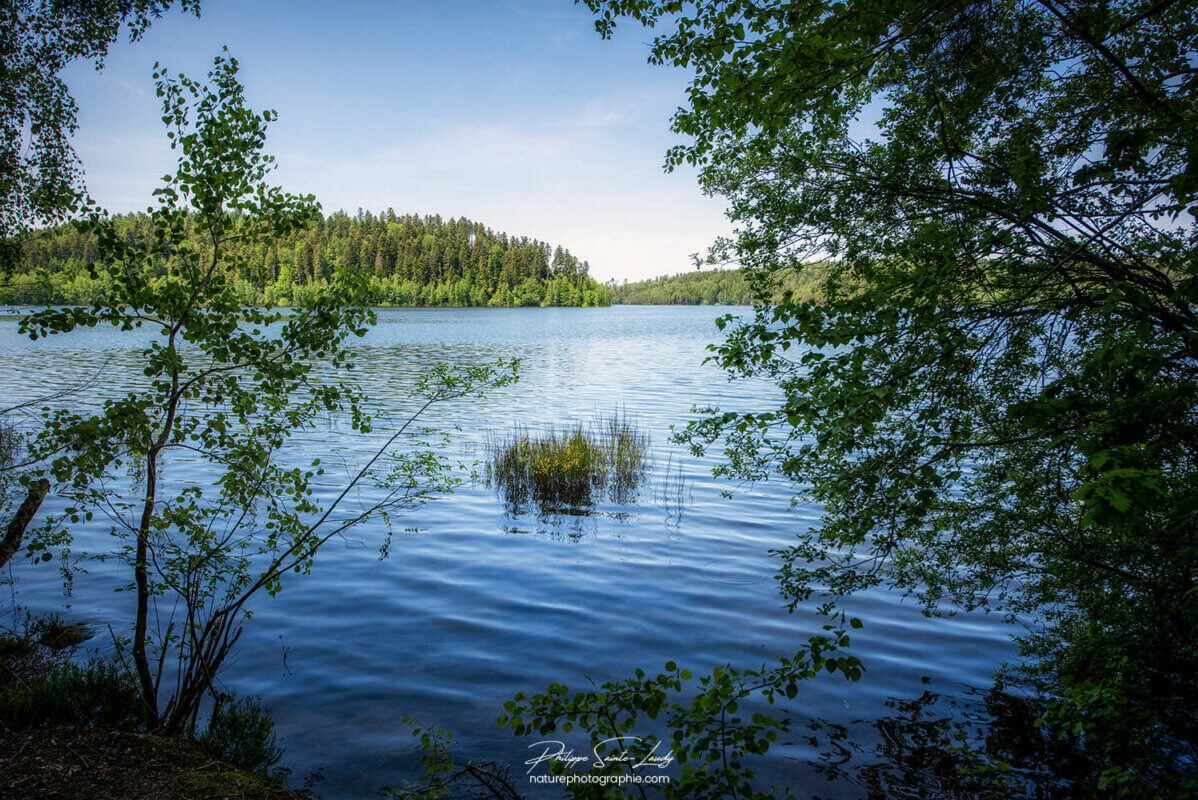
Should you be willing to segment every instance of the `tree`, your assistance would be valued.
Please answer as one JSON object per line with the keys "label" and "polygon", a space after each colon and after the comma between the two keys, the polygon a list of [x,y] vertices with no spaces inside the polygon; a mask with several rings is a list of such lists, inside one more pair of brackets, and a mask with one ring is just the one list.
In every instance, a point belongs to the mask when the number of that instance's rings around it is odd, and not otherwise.
{"label": "tree", "polygon": [[314,278],[313,261],[311,245],[306,241],[302,241],[295,244],[293,259],[295,273],[300,283],[310,283]]}
{"label": "tree", "polygon": [[[20,236],[33,226],[63,220],[78,208],[83,196],[82,173],[69,139],[76,131],[76,105],[59,73],[72,61],[89,58],[100,70],[109,47],[118,38],[122,24],[128,23],[129,41],[137,41],[151,23],[174,5],[173,0],[7,0],[0,4],[0,159],[0,267],[8,273],[20,255]],[[179,0],[180,9],[199,15],[200,0]]]}
{"label": "tree", "polygon": [[[782,556],[781,584],[795,605],[821,594],[832,610],[838,597],[881,584],[918,596],[930,614],[984,607],[1030,624],[1022,675],[1040,690],[1048,726],[1082,753],[1092,770],[1072,777],[1074,796],[1103,793],[1148,796],[1194,793],[1198,634],[1196,508],[1198,471],[1195,219],[1198,188],[1198,18],[1193,1],[1029,0],[924,4],[900,2],[586,0],[606,37],[620,17],[667,28],[653,42],[651,60],[693,70],[687,101],[672,123],[688,140],[669,151],[666,165],[696,164],[704,190],[727,197],[740,231],[716,255],[742,263],[758,289],[755,319],[732,328],[714,356],[732,375],[773,377],[786,399],[769,413],[710,410],[684,437],[699,451],[722,441],[730,457],[720,471],[744,480],[782,475],[826,514]],[[777,277],[807,272],[816,261],[828,262],[817,299],[769,301]]]}
{"label": "tree", "polygon": [[[120,546],[114,555],[128,566],[136,605],[130,633],[119,643],[135,674],[151,728],[173,733],[192,730],[205,695],[220,696],[216,677],[240,634],[251,597],[281,591],[286,574],[307,572],[322,546],[351,527],[403,510],[451,488],[455,480],[443,459],[420,447],[392,450],[429,406],[512,380],[506,365],[483,365],[459,372],[431,365],[416,389],[421,402],[415,415],[396,427],[329,503],[316,499],[311,483],[324,473],[320,459],[287,446],[293,434],[323,414],[345,419],[361,435],[374,425],[352,385],[315,380],[315,366],[338,370],[351,366],[346,338],[363,333],[372,320],[366,275],[344,274],[327,287],[313,289],[286,315],[243,302],[233,283],[254,244],[264,246],[311,223],[320,210],[312,197],[286,193],[266,182],[274,160],[263,153],[266,129],[275,112],[256,113],[246,105],[236,60],[223,55],[216,59],[207,84],[155,72],[171,145],[179,154],[177,171],[156,194],[159,206],[150,213],[151,240],[129,239],[98,209],[79,225],[97,239],[100,262],[114,279],[110,293],[90,308],[53,309],[31,314],[21,326],[33,339],[99,325],[153,333],[143,355],[145,383],[93,413],[46,409],[44,431],[31,448],[71,505],[62,517],[51,519],[27,547],[37,559],[71,542],[62,525],[104,514]],[[198,455],[220,473],[210,487],[170,479],[172,462]],[[349,500],[352,488],[377,481],[377,499],[364,503]],[[115,490],[129,472],[136,488],[126,496]],[[173,268],[159,278],[157,266],[168,259]]]}

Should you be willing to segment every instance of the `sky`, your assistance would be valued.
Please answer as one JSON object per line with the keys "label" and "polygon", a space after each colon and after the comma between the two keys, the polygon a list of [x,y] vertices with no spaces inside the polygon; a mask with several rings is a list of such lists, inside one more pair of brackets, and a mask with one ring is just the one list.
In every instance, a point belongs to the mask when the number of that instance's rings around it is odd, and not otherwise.
{"label": "sky", "polygon": [[290,191],[315,194],[326,212],[368,210],[466,217],[500,231],[560,244],[591,265],[591,274],[600,280],[634,280],[692,269],[690,257],[730,230],[721,199],[702,196],[693,170],[662,171],[665,150],[680,139],[669,130],[669,116],[685,100],[686,72],[645,62],[652,33],[632,24],[619,28],[613,41],[599,39],[589,10],[568,0],[324,0],[204,0],[200,19],[174,11],[157,21],[138,43],[115,42],[102,71],[77,63],[63,73],[79,106],[79,131],[75,141],[91,196],[112,212],[145,210],[155,187],[174,166],[151,76],[156,60],[172,71],[202,77],[223,45],[238,59],[251,106],[280,113],[268,134],[268,147],[280,164],[272,180]]}

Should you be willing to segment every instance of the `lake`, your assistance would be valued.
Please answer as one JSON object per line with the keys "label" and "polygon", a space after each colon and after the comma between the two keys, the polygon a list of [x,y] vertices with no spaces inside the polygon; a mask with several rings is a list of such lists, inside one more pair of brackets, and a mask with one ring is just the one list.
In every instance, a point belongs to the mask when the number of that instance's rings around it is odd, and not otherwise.
{"label": "lake", "polygon": [[[379,560],[382,529],[363,529],[323,550],[311,575],[290,580],[277,598],[260,600],[223,678],[228,689],[261,696],[272,711],[295,776],[319,768],[325,778],[316,788],[325,798],[377,797],[379,788],[418,774],[418,754],[400,717],[407,715],[455,732],[458,757],[523,763],[535,738],[520,740],[495,725],[503,703],[519,690],[539,691],[554,680],[575,688],[627,676],[638,666],[655,673],[670,658],[697,673],[726,662],[749,668],[792,653],[823,621],[807,610],[788,613],[771,577],[778,563],[768,555],[818,519],[818,508],[788,503],[792,493],[784,481],[739,488],[711,478],[714,458],[698,459],[668,441],[672,425],[683,426],[695,405],[742,409],[768,406],[775,392],[766,382],[730,382],[718,367],[703,364],[706,345],[720,336],[713,319],[724,313],[749,314],[751,309],[625,306],[599,309],[381,309],[377,326],[357,342],[357,378],[384,411],[400,411],[421,368],[435,361],[462,363],[512,356],[522,358],[521,380],[481,401],[461,401],[438,408],[427,424],[452,430],[452,455],[466,462],[482,458],[486,439],[520,424],[567,423],[622,408],[651,436],[652,466],[638,502],[618,507],[600,503],[591,515],[547,518],[510,514],[493,490],[477,480],[397,521],[389,558]],[[912,601],[879,589],[859,596],[847,607],[866,624],[852,639],[867,672],[858,684],[827,675],[802,687],[792,711],[841,724],[886,714],[885,700],[933,691],[959,697],[968,687],[985,686],[1002,661],[1014,654],[1008,627],[984,614],[927,620]],[[0,318],[0,402],[3,406],[95,376],[94,385],[62,402],[84,407],[125,391],[138,376],[137,347],[126,335],[98,328],[34,343],[18,336],[15,316]],[[100,627],[132,619],[130,595],[111,590],[129,576],[99,563],[75,580],[66,617]],[[829,785],[805,763],[813,754],[798,725],[770,754],[765,772],[805,795],[854,796],[853,787]],[[55,568],[17,565],[17,601],[36,612],[63,607],[63,586]],[[348,466],[367,448],[332,422],[304,435],[302,445]],[[111,545],[106,525],[76,527],[76,548],[101,550]],[[201,461],[176,466],[171,480],[204,482],[210,474]],[[518,765],[514,784],[532,796],[555,796],[524,782]],[[587,738],[575,730],[572,743],[586,751]],[[105,632],[93,642],[106,653]]]}

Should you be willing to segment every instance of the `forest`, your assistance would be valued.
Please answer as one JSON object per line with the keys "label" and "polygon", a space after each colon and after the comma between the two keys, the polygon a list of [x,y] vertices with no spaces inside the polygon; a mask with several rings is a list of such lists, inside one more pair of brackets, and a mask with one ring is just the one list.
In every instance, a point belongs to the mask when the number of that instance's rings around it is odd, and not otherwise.
{"label": "forest", "polygon": [[[243,302],[270,306],[299,304],[342,272],[366,273],[374,305],[439,307],[610,306],[610,289],[589,277],[589,265],[566,250],[532,238],[511,236],[464,218],[444,219],[439,216],[398,215],[390,209],[379,215],[360,210],[353,217],[341,211],[316,218],[313,224],[269,244],[234,244],[247,267],[231,278]],[[25,240],[19,266],[0,288],[0,302],[15,304],[64,303],[92,303],[112,287],[111,277],[105,269],[92,267],[97,257],[96,237],[73,225],[58,225],[40,231]],[[129,243],[149,241],[152,236],[150,217],[140,214],[116,215],[113,220],[120,235]],[[195,250],[195,219],[187,224],[188,237],[178,248]],[[169,254],[157,269],[165,274],[178,259]]]}
{"label": "forest", "polygon": [[[754,286],[740,269],[717,269],[693,271],[620,284],[609,282],[612,303],[630,305],[751,305],[755,302]],[[767,276],[773,284],[768,290],[774,298],[781,300],[786,290],[796,300],[819,300],[822,281],[828,273],[827,265],[817,262],[781,276]]]}
{"label": "forest", "polygon": [[616,304],[639,305],[748,305],[752,303],[753,292],[739,270],[698,270],[639,281],[620,284],[611,283],[612,302]]}

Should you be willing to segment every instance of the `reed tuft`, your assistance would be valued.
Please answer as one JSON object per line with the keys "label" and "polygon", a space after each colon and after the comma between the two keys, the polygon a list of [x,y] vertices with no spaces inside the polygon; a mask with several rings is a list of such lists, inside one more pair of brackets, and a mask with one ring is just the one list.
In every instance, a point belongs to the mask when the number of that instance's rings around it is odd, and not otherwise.
{"label": "reed tuft", "polygon": [[505,438],[492,440],[488,446],[487,477],[509,505],[519,508],[534,502],[544,511],[581,509],[593,505],[596,497],[605,495],[618,504],[634,500],[646,472],[648,456],[648,438],[626,414],[616,412],[599,418],[588,425],[578,424],[560,431],[552,428],[536,435],[525,428],[518,428]]}

